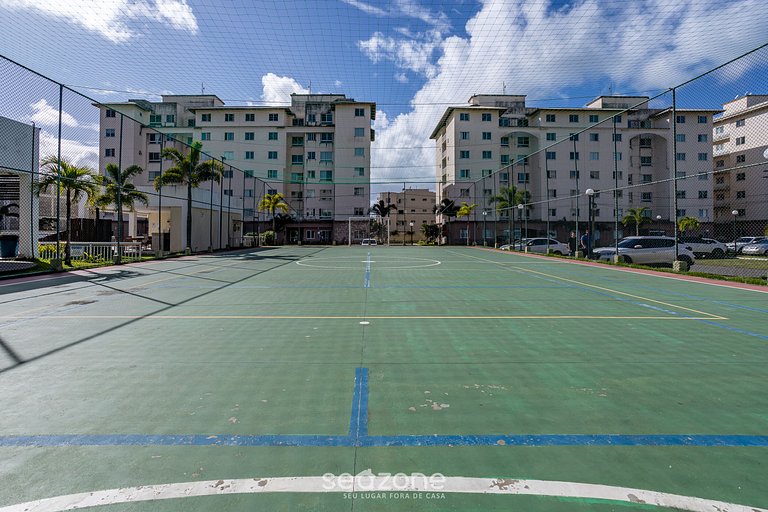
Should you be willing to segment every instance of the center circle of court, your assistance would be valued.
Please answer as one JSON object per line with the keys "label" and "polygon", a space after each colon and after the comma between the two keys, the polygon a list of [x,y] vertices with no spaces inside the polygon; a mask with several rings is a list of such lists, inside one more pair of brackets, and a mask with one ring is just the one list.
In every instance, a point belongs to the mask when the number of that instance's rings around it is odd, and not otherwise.
{"label": "center circle of court", "polygon": [[410,269],[430,267],[440,265],[442,262],[438,260],[422,258],[382,256],[371,256],[369,260],[364,257],[342,257],[320,258],[312,258],[294,262],[298,265],[306,267],[326,269],[359,269],[370,263],[374,268],[391,269]]}

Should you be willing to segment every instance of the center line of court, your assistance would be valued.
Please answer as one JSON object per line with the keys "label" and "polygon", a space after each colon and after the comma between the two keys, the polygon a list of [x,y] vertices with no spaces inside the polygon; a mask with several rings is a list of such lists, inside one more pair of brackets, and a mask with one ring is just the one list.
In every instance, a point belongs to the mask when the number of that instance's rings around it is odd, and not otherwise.
{"label": "center line of court", "polygon": [[364,280],[364,288],[370,288],[371,265],[371,252],[369,251],[367,255]]}

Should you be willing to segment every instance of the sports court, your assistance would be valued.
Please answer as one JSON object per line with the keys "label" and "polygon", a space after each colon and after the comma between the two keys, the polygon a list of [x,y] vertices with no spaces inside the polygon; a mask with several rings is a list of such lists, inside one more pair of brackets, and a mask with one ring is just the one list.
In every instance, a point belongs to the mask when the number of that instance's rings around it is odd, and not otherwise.
{"label": "sports court", "polygon": [[[554,259],[475,248],[379,247],[290,247],[196,256],[0,283],[0,482],[0,512],[68,510],[89,505],[104,511],[317,510],[467,510],[584,511],[637,510],[755,511],[768,509],[768,397],[768,295],[762,291]],[[444,474],[440,490],[419,479],[410,487],[384,474]],[[341,492],[342,475],[369,471],[374,474],[356,479],[354,492]]]}

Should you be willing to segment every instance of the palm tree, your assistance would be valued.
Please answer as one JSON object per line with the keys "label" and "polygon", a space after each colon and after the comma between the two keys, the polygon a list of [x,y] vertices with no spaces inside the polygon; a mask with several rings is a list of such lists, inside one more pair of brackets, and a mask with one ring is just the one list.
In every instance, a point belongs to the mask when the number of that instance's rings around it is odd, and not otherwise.
{"label": "palm tree", "polygon": [[648,209],[647,207],[641,207],[639,208],[631,208],[627,209],[626,214],[621,221],[624,226],[634,225],[636,229],[636,236],[639,236],[639,227],[644,223],[649,221],[649,220],[645,213]]}
{"label": "palm tree", "polygon": [[186,224],[187,252],[191,252],[192,228],[192,188],[198,188],[202,182],[213,181],[220,182],[223,171],[223,165],[215,160],[200,161],[202,154],[202,143],[197,141],[189,148],[189,153],[185,156],[176,148],[168,147],[163,150],[162,157],[173,160],[174,165],[165,171],[154,180],[154,186],[157,190],[166,185],[187,185],[187,215]]}
{"label": "palm tree", "polygon": [[470,229],[469,218],[473,212],[473,211],[477,205],[472,203],[471,205],[466,202],[462,202],[462,205],[458,208],[457,216],[462,217],[467,217],[467,245],[470,245]]}
{"label": "palm tree", "polygon": [[508,213],[508,227],[510,235],[509,243],[514,243],[514,220],[515,210],[518,204],[525,204],[529,202],[530,194],[528,191],[518,191],[514,185],[509,185],[511,186],[499,188],[499,193],[493,196],[489,200],[490,203],[495,203],[497,212],[501,213],[506,210]]}
{"label": "palm tree", "polygon": [[[143,172],[143,168],[137,165],[133,165],[121,171],[115,163],[106,164],[105,175],[100,177],[99,182],[105,187],[105,191],[95,199],[94,204],[99,207],[106,207],[115,204],[117,211],[118,233],[122,233],[123,217],[123,207],[125,207],[130,211],[134,211],[136,202],[148,205],[148,198],[147,194],[137,190],[134,184],[131,182],[132,178]],[[117,258],[117,262],[120,263],[121,257],[118,251]]]}
{"label": "palm tree", "polygon": [[[384,200],[380,200],[373,204],[369,211],[371,213],[373,213],[383,219],[388,217],[389,215],[396,207],[394,204],[387,204]],[[380,223],[378,231],[380,238],[384,238],[381,232],[383,229],[385,223]]]}
{"label": "palm tree", "polygon": [[54,155],[48,155],[41,163],[41,177],[34,192],[38,195],[53,187],[54,191],[57,184],[60,192],[65,195],[66,207],[66,231],[65,264],[71,267],[71,210],[73,202],[78,203],[84,194],[90,204],[96,198],[98,191],[97,181],[98,177],[93,169],[86,167],[80,167],[61,159]]}
{"label": "palm tree", "polygon": [[[459,209],[460,208],[456,206],[454,201],[448,198],[444,198],[439,204],[433,206],[433,213],[437,214],[442,215],[448,218],[449,224],[452,217],[456,217]],[[448,242],[450,243],[450,228],[447,230],[449,238]]]}
{"label": "palm tree", "polygon": [[700,221],[693,217],[687,216],[678,220],[678,226],[683,235],[685,235],[685,232],[689,230],[697,230],[700,226]]}
{"label": "palm tree", "polygon": [[263,196],[258,205],[258,212],[268,212],[272,217],[272,228],[273,232],[276,232],[276,212],[279,210],[284,213],[289,212],[289,207],[285,201],[283,194],[279,193],[267,194]]}

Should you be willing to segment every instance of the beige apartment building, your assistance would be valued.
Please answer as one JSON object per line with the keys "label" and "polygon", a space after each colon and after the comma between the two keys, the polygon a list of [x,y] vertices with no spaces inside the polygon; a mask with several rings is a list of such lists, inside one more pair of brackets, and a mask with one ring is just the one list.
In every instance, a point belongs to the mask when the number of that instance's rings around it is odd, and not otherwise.
{"label": "beige apartment building", "polygon": [[392,235],[391,242],[404,241],[410,243],[411,239],[410,231],[413,231],[413,241],[417,242],[426,239],[421,229],[422,224],[434,224],[436,217],[434,211],[434,207],[436,203],[436,193],[428,189],[420,188],[405,188],[401,191],[393,192],[387,191],[378,193],[377,202],[382,201],[395,207],[390,215],[390,222],[391,232],[398,232]]}
{"label": "beige apartment building", "polygon": [[[648,97],[600,96],[583,107],[565,108],[527,108],[524,95],[474,95],[467,105],[448,107],[430,136],[436,141],[437,202],[447,199],[477,204],[468,229],[466,222],[439,217],[439,221],[449,226],[449,237],[453,243],[482,242],[483,238],[501,243],[509,240],[510,220],[514,222],[514,236],[544,236],[548,228],[551,235],[565,241],[570,231],[587,229],[588,216],[587,188],[595,191],[594,216],[597,245],[613,244],[616,216],[622,217],[628,208],[648,207],[645,214],[655,221],[645,225],[645,229],[660,229],[672,234],[675,219],[684,216],[695,216],[708,228],[713,221],[711,142],[713,116],[720,110],[697,109],[675,110],[675,124],[672,109],[651,108]],[[510,185],[528,193],[529,201],[509,219],[510,211],[499,211],[491,198]],[[676,168],[678,178],[677,213],[674,209],[673,176]],[[486,233],[482,232],[483,217],[487,221]],[[618,236],[623,236],[623,227],[620,223]]]}
{"label": "beige apartment building", "polygon": [[715,117],[713,140],[714,170],[714,204],[715,220],[726,239],[735,236],[758,236],[763,235],[768,224],[768,163],[768,95],[745,95],[725,104],[721,115]]}
{"label": "beige apartment building", "polygon": [[162,230],[173,251],[185,245],[186,191],[178,187],[165,187],[162,201],[152,187],[153,179],[172,163],[160,157],[163,148],[172,145],[185,152],[187,145],[200,140],[206,157],[223,161],[225,170],[221,185],[206,183],[194,191],[193,250],[237,244],[242,233],[271,229],[271,216],[258,210],[258,203],[265,194],[282,193],[285,197],[291,218],[279,239],[289,242],[318,243],[347,242],[347,217],[367,214],[370,192],[370,146],[376,135],[371,125],[375,117],[375,103],[354,101],[341,94],[292,94],[290,107],[228,106],[215,95],[163,96],[161,103],[137,100],[101,106],[100,167],[119,160],[123,168],[136,163],[147,171],[135,181],[141,189],[152,192],[152,201],[146,216],[150,234]]}

